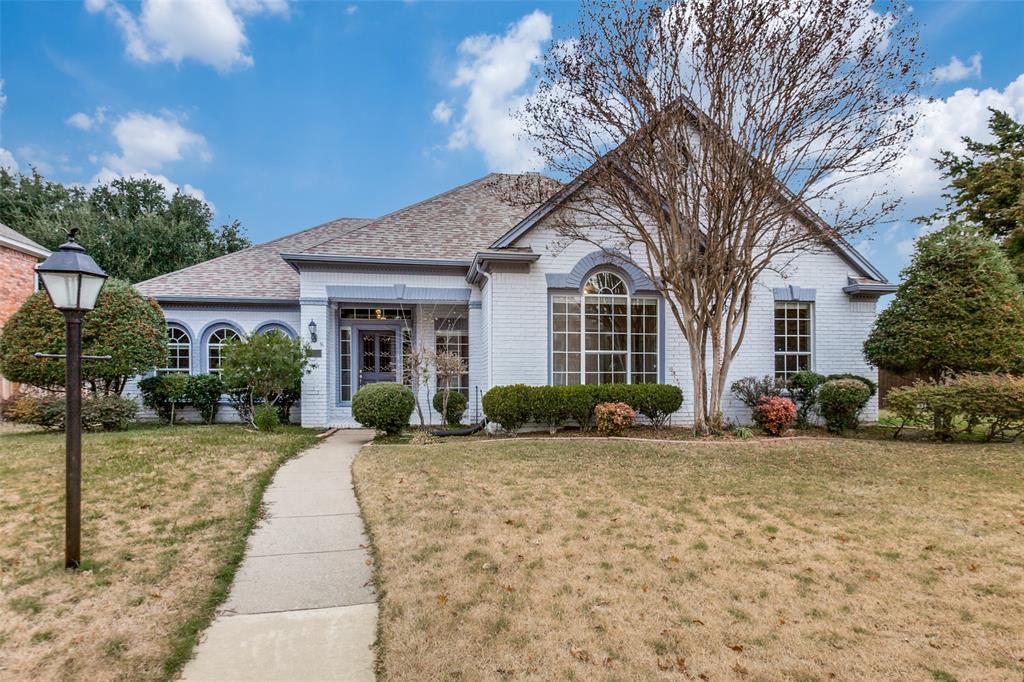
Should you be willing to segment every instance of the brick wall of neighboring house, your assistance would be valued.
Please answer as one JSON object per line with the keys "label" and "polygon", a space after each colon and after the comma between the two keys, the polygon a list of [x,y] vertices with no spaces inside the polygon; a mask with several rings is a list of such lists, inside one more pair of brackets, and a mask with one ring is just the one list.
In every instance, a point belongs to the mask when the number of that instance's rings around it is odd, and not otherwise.
{"label": "brick wall of neighboring house", "polygon": [[[34,269],[39,260],[35,257],[0,245],[0,328],[15,313],[22,304],[35,290],[35,274]],[[14,391],[17,386],[0,376],[0,399],[7,399]]]}

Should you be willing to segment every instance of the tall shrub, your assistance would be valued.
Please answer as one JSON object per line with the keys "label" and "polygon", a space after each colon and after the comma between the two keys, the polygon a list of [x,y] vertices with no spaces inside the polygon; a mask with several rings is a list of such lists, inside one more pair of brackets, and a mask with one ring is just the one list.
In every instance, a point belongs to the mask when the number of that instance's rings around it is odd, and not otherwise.
{"label": "tall shrub", "polygon": [[174,424],[176,420],[175,415],[177,408],[186,405],[189,380],[187,375],[176,373],[157,375],[141,380],[138,385],[145,406],[155,411],[159,418],[169,424]]}
{"label": "tall shrub", "polygon": [[409,425],[409,421],[415,408],[415,401],[411,389],[401,384],[386,382],[367,384],[357,391],[352,400],[352,414],[358,423],[389,435],[396,435]]}
{"label": "tall shrub", "polygon": [[[128,283],[110,278],[103,286],[94,309],[84,314],[82,330],[82,351],[84,355],[111,355],[110,361],[83,361],[82,366],[83,385],[93,394],[120,395],[128,379],[165,365],[167,354],[167,335],[164,314],[154,300],[144,298]],[[34,358],[36,352],[64,354],[66,334],[64,316],[53,307],[46,293],[40,290],[29,297],[17,312],[4,324],[0,337],[0,372],[9,380],[48,390],[64,388],[65,363],[63,359]]]}
{"label": "tall shrub", "polygon": [[937,379],[945,372],[1021,370],[1024,366],[1024,295],[1011,265],[1002,249],[989,239],[973,230],[954,224],[941,231],[919,238],[913,262],[901,273],[903,280],[891,305],[881,312],[864,347],[865,356],[873,365],[898,374],[917,374]]}
{"label": "tall shrub", "polygon": [[827,380],[820,388],[818,398],[820,412],[825,421],[827,430],[833,433],[841,433],[846,430],[854,429],[858,426],[860,413],[871,397],[871,393],[868,387],[864,382],[854,378]]}
{"label": "tall shrub", "polygon": [[219,402],[224,391],[224,383],[218,375],[214,374],[196,375],[189,376],[185,392],[185,401],[197,410],[202,420],[208,424],[214,423],[219,406]]}
{"label": "tall shrub", "polygon": [[251,336],[245,339],[234,339],[227,342],[224,347],[221,365],[224,385],[233,403],[241,408],[239,412],[245,420],[251,422],[255,405],[265,403],[275,407],[299,386],[302,378],[309,370],[310,349],[298,339],[293,339],[279,332],[270,332]]}
{"label": "tall shrub", "polygon": [[796,425],[801,428],[807,427],[810,422],[810,416],[817,403],[818,391],[821,385],[827,380],[825,376],[809,370],[802,370],[790,376],[787,384],[791,397],[797,406]]}

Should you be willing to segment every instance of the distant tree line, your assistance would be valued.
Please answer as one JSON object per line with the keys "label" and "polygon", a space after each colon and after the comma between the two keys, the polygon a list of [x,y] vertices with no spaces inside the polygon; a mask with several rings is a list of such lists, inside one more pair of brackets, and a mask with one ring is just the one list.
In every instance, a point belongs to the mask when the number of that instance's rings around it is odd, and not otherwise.
{"label": "distant tree line", "polygon": [[204,200],[176,191],[171,197],[159,182],[146,178],[121,178],[89,188],[78,185],[67,185],[44,178],[35,168],[28,174],[12,174],[0,168],[0,221],[52,251],[66,240],[66,231],[72,227],[80,228],[79,241],[109,275],[133,283],[141,281],[248,247],[250,243],[240,222],[236,219],[214,228],[212,208]]}

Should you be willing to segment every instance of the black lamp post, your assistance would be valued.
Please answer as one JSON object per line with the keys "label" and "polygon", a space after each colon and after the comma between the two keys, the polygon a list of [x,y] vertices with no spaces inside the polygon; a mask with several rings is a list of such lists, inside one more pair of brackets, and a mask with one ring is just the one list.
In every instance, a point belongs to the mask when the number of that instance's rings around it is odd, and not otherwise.
{"label": "black lamp post", "polygon": [[78,568],[80,561],[81,512],[81,325],[84,312],[93,309],[107,275],[74,239],[78,229],[72,229],[68,235],[68,241],[36,268],[53,305],[64,313],[66,324],[66,372],[65,377],[66,399],[66,523],[65,568]]}

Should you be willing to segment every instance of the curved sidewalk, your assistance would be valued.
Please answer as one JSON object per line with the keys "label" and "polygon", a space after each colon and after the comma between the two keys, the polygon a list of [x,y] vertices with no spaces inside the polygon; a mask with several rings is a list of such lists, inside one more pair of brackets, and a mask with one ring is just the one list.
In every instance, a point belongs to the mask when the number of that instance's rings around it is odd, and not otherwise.
{"label": "curved sidewalk", "polygon": [[263,497],[267,515],[249,537],[246,553],[226,601],[181,675],[187,682],[240,681],[374,680],[372,645],[376,636],[377,604],[371,581],[371,559],[351,480],[351,462],[361,446],[373,438],[373,432],[363,430],[337,431],[317,446],[286,463],[278,471]]}

